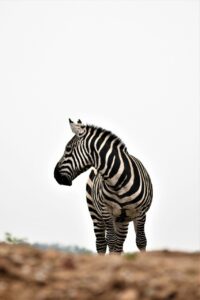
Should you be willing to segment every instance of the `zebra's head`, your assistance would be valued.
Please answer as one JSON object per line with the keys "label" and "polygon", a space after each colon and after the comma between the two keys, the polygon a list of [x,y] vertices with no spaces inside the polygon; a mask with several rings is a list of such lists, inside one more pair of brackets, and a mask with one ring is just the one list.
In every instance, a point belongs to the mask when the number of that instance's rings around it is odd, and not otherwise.
{"label": "zebra's head", "polygon": [[77,123],[75,123],[69,119],[70,126],[72,131],[75,135],[67,144],[63,155],[57,164],[54,171],[54,176],[57,182],[60,184],[69,186],[72,185],[72,181],[79,175],[91,167],[92,163],[91,162],[91,158],[85,146],[84,140],[87,133],[87,126],[83,124],[79,119]]}

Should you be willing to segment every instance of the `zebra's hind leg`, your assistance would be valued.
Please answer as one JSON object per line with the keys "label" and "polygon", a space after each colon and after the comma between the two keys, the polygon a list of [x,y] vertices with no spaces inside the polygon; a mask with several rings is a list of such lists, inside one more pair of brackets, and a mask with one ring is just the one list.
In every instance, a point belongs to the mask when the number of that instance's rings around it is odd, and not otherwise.
{"label": "zebra's hind leg", "polygon": [[139,217],[135,219],[134,220],[134,227],[136,235],[136,244],[139,250],[142,251],[146,251],[147,239],[146,240],[145,230],[144,226],[145,228],[146,215],[141,216],[143,217]]}
{"label": "zebra's hind leg", "polygon": [[123,245],[127,235],[128,229],[128,227],[129,223],[123,223],[115,222],[115,229],[117,240],[117,242],[115,246],[115,252],[118,253],[122,253],[123,251]]}

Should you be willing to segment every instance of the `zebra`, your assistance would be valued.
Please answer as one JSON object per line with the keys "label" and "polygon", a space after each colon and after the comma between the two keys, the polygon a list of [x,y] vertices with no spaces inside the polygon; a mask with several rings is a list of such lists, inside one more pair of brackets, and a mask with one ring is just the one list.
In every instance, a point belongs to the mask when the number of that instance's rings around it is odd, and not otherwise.
{"label": "zebra", "polygon": [[140,160],[130,154],[122,140],[110,131],[104,129],[93,125],[84,125],[79,119],[76,123],[69,119],[69,123],[74,136],[66,145],[64,153],[54,169],[54,176],[57,182],[62,185],[71,186],[74,179],[82,173],[92,167],[86,187],[86,196],[88,208],[93,222],[94,231],[96,238],[96,249],[98,254],[105,254],[108,247],[110,253],[123,253],[123,245],[127,235],[129,223],[133,221],[136,237],[136,245],[140,251],[146,251],[147,240],[145,233],[146,214],[151,205],[153,196],[153,189],[150,177]]}

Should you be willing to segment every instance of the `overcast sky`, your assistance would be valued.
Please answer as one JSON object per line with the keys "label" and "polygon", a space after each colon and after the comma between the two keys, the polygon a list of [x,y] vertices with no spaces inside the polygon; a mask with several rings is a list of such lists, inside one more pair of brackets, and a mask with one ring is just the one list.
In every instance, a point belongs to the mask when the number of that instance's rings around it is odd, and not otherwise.
{"label": "overcast sky", "polygon": [[[200,248],[199,161],[199,56],[200,50],[198,38],[199,32],[199,2],[190,0],[186,1],[65,1],[44,1],[0,1],[0,136],[1,140],[0,155],[0,240],[7,231],[18,237],[26,237],[32,242],[57,242],[68,245],[75,244],[95,250],[95,240],[92,223],[85,200],[85,186],[89,171],[77,178],[71,187],[59,186],[53,176],[54,167],[63,153],[65,145],[72,136],[68,123],[69,117],[76,121],[79,117],[85,123],[98,125],[114,132],[126,143],[129,152],[140,159],[146,167],[152,178],[154,189],[153,205],[147,215],[146,231],[148,242],[148,249],[161,249],[196,250]],[[130,223],[129,234],[125,244],[125,251],[136,251],[135,236],[132,223]]]}

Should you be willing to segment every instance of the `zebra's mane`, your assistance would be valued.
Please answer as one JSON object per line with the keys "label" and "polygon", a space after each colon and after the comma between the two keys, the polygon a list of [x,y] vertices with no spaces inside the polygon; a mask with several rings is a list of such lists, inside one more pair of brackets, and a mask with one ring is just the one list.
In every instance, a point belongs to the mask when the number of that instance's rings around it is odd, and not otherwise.
{"label": "zebra's mane", "polygon": [[127,148],[124,142],[115,134],[110,131],[98,126],[93,125],[89,124],[88,125],[87,123],[86,128],[90,128],[94,130],[97,130],[97,133],[100,134],[100,133],[105,132],[106,133],[112,137],[117,139],[121,144],[124,148],[124,150],[127,150]]}

